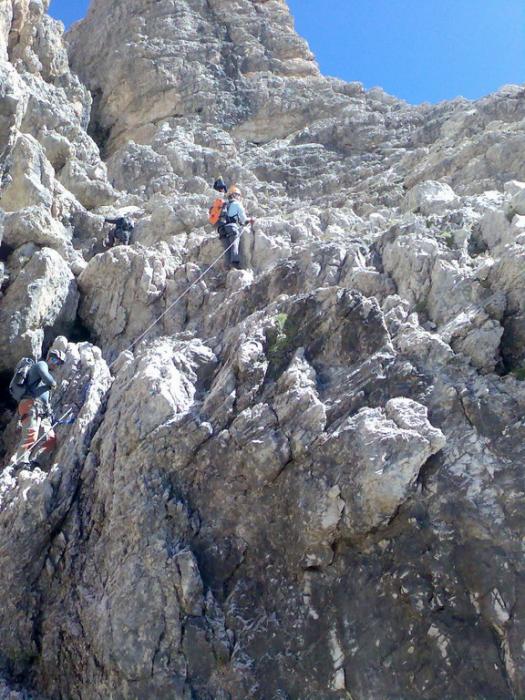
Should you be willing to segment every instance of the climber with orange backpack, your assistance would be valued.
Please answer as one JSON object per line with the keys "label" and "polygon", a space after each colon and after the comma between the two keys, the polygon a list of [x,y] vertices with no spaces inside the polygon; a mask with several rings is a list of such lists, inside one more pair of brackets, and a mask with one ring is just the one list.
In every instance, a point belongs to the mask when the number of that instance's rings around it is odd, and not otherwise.
{"label": "climber with orange backpack", "polygon": [[227,189],[225,184],[221,177],[214,182],[214,189],[222,193],[226,192],[227,196],[226,200],[222,197],[215,200],[209,211],[209,221],[212,225],[216,226],[220,237],[223,241],[226,251],[229,251],[229,260],[232,266],[239,268],[240,266],[239,246],[242,233],[242,228],[248,224],[253,224],[254,219],[248,219],[241,200],[242,196],[241,192],[238,187],[234,185]]}

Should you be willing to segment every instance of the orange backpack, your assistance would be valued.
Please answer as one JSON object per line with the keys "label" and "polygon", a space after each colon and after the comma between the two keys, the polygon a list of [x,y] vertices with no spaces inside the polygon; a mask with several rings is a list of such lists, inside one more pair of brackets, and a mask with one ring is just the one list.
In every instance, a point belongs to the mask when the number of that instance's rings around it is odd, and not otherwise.
{"label": "orange backpack", "polygon": [[219,223],[225,202],[222,198],[217,198],[213,203],[209,210],[209,214],[208,219],[209,223],[215,226]]}

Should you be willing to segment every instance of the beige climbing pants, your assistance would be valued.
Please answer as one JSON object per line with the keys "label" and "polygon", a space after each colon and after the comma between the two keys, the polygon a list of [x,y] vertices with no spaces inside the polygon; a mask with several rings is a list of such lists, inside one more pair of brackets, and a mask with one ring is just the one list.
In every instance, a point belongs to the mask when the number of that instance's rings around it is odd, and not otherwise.
{"label": "beige climbing pants", "polygon": [[[12,466],[16,464],[25,464],[29,463],[30,459],[36,459],[43,454],[51,452],[56,447],[56,436],[52,428],[51,420],[48,416],[41,401],[33,399],[23,399],[18,406],[19,423],[21,427],[22,433],[18,447],[11,459],[9,465]],[[40,437],[46,436],[42,441],[33,455],[30,453]]]}

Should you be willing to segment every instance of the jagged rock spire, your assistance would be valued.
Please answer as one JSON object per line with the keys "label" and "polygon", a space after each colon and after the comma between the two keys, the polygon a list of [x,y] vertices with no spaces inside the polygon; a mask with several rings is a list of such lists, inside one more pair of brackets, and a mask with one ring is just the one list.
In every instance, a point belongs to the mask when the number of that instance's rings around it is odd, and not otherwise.
{"label": "jagged rock spire", "polygon": [[263,89],[268,96],[268,85],[284,79],[318,76],[318,68],[305,41],[297,35],[286,3],[279,0],[236,0],[232,2],[192,0],[144,2],[137,0],[95,0],[85,20],[74,27],[69,34],[73,67],[95,95],[94,122],[113,144],[137,133],[140,128],[167,117],[199,116],[206,120],[232,126],[246,119],[256,110]]}

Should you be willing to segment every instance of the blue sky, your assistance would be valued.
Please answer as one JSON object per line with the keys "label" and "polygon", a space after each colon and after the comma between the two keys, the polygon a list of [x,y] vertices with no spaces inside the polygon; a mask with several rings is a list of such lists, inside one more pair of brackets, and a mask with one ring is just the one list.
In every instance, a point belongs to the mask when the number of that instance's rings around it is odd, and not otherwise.
{"label": "blue sky", "polygon": [[75,21],[84,17],[87,12],[87,9],[90,3],[89,0],[51,0],[49,12],[52,16],[63,21],[67,28]]}
{"label": "blue sky", "polygon": [[[392,94],[414,103],[425,101],[435,102],[460,95],[474,99],[489,93],[507,83],[525,83],[525,0],[323,0],[287,0],[294,15],[298,32],[307,39],[320,64],[323,73],[349,80],[360,80],[367,87],[379,85]],[[50,12],[68,25],[85,14],[89,0],[52,0]]]}

